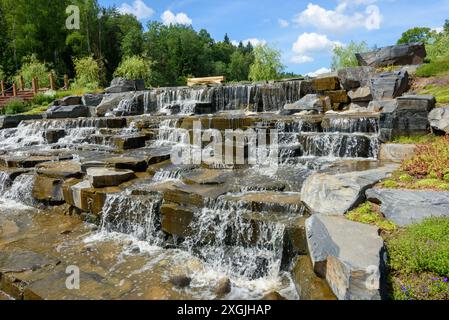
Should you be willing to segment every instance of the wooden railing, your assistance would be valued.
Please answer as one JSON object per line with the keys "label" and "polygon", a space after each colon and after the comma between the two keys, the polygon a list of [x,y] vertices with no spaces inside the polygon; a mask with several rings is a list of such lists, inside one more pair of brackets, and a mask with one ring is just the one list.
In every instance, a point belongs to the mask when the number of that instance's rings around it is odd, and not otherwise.
{"label": "wooden railing", "polygon": [[[58,90],[54,73],[49,73],[49,88],[41,88],[39,84],[39,80],[33,77],[31,85],[31,90],[25,88],[25,81],[21,75],[18,80],[18,85],[14,82],[11,86],[7,88],[6,81],[2,80],[0,82],[0,110],[10,100],[15,98],[19,98],[25,100],[25,101],[30,100],[40,92],[44,92],[50,89],[53,90]],[[65,90],[69,90],[69,79],[68,75],[64,75],[63,81],[65,86],[59,89]]]}

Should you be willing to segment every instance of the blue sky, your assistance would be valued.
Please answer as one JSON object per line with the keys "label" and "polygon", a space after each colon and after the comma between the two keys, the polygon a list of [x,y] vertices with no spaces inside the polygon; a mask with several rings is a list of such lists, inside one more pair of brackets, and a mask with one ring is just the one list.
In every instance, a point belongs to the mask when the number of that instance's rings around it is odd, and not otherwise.
{"label": "blue sky", "polygon": [[222,40],[226,32],[233,41],[250,41],[254,43],[268,43],[275,46],[282,51],[284,63],[289,71],[304,74],[311,73],[330,67],[332,48],[336,45],[346,45],[350,40],[365,41],[371,46],[383,46],[395,43],[403,31],[416,26],[425,26],[433,28],[441,28],[445,19],[449,19],[449,0],[306,0],[190,0],[178,1],[156,0],[98,0],[103,5],[114,5],[124,12],[133,13],[145,24],[149,20],[157,20],[168,24],[173,23],[191,24],[196,30],[204,28],[217,40]]}

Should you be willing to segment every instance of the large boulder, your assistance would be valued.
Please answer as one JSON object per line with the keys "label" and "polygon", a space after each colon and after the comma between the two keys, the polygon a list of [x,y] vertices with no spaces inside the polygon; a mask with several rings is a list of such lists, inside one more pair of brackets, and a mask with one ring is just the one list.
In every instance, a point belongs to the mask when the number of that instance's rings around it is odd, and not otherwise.
{"label": "large boulder", "polygon": [[104,96],[101,102],[96,108],[96,112],[95,112],[97,116],[104,116],[119,106],[120,102],[126,99],[132,99],[136,93],[132,92],[125,92],[123,93],[113,93],[104,95]]}
{"label": "large boulder", "polygon": [[308,111],[323,112],[324,107],[324,103],[322,99],[316,94],[308,94],[296,102],[291,104],[287,104],[284,106],[284,110],[289,111],[295,113],[303,111]]}
{"label": "large boulder", "polygon": [[82,103],[82,98],[79,96],[68,96],[55,101],[54,100],[54,105],[59,106],[66,106],[77,105],[81,105]]}
{"label": "large boulder", "polygon": [[361,67],[346,68],[338,70],[338,77],[343,88],[348,91],[369,85],[369,79],[375,74],[375,69],[371,67],[363,66]]}
{"label": "large boulder", "polygon": [[410,44],[404,44],[380,48],[374,51],[356,54],[356,57],[360,66],[370,66],[375,68],[386,67],[393,65],[413,65],[422,64],[427,54],[424,43],[412,43]]}
{"label": "large boulder", "polygon": [[72,118],[88,117],[89,115],[89,108],[83,105],[71,105],[69,106],[54,106],[49,109],[46,113],[46,117],[49,119]]}
{"label": "large boulder", "polygon": [[102,102],[104,95],[102,94],[86,94],[82,96],[82,104],[88,107],[96,107]]}
{"label": "large boulder", "polygon": [[143,80],[127,80],[123,78],[114,78],[111,83],[110,87],[106,88],[105,91],[107,93],[120,93],[132,91],[141,91],[145,89],[145,84]]}
{"label": "large boulder", "polygon": [[371,91],[371,88],[368,86],[364,86],[366,87],[362,87],[355,89],[354,89],[348,92],[348,95],[352,102],[368,102],[372,100],[373,99]]}
{"label": "large boulder", "polygon": [[436,101],[434,97],[429,95],[406,95],[396,99],[396,103],[392,103],[391,108],[385,109],[382,112],[380,118],[380,140],[384,142],[389,141],[395,137],[400,136],[411,136],[424,135],[430,132],[429,116],[429,112],[435,107]]}
{"label": "large boulder", "polygon": [[409,76],[407,71],[398,71],[388,72],[377,74],[370,79],[370,85],[374,100],[392,99],[400,96],[409,90],[410,86],[409,81]]}
{"label": "large boulder", "polygon": [[383,287],[385,272],[385,263],[384,244],[377,227],[350,221],[342,217],[334,217],[315,215],[306,220],[306,229],[310,254],[315,272],[321,277],[326,279],[333,292],[339,300],[379,300],[383,295]]}
{"label": "large boulder", "polygon": [[301,192],[301,198],[303,202],[308,208],[312,214],[335,215],[343,215],[362,202],[365,198],[365,191],[370,188],[381,180],[389,176],[397,167],[397,165],[388,165],[383,167],[359,172],[353,172],[338,174],[317,173],[308,177],[304,183]]}
{"label": "large boulder", "polygon": [[431,111],[428,116],[431,128],[435,131],[447,134],[449,134],[449,108],[436,108]]}
{"label": "large boulder", "polygon": [[117,186],[124,182],[128,181],[135,177],[134,172],[130,170],[119,169],[103,168],[87,168],[87,176],[90,183],[93,187],[98,188],[103,188],[108,187]]}
{"label": "large boulder", "polygon": [[449,217],[449,192],[424,191],[410,190],[380,189],[369,189],[366,193],[368,200],[376,203],[381,204],[381,212],[385,217],[400,226],[406,226],[413,223],[419,222],[426,218],[434,216],[438,217],[443,216]]}

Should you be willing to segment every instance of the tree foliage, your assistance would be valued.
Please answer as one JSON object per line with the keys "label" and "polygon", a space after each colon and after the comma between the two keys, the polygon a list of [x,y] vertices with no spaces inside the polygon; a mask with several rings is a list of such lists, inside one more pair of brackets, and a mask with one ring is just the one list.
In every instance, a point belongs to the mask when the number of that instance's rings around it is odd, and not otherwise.
{"label": "tree foliage", "polygon": [[359,43],[352,41],[346,46],[335,46],[334,51],[333,49],[332,68],[334,70],[350,67],[354,67],[358,66],[358,62],[356,58],[356,53],[362,53],[367,51],[368,47],[366,42],[361,42]]}
{"label": "tree foliage", "polygon": [[405,31],[402,35],[402,36],[397,42],[397,44],[404,44],[421,42],[427,44],[429,41],[433,37],[434,33],[430,28],[424,27],[416,27]]}
{"label": "tree foliage", "polygon": [[49,69],[46,64],[41,62],[37,58],[34,54],[23,58],[22,66],[17,77],[23,76],[24,81],[26,87],[31,88],[33,78],[37,78],[40,87],[49,87]]}
{"label": "tree foliage", "polygon": [[139,56],[132,56],[124,58],[124,59],[116,70],[114,75],[118,77],[122,77],[128,80],[144,79],[147,85],[149,85],[151,81],[151,63],[148,61],[149,60]]}
{"label": "tree foliage", "polygon": [[83,88],[96,89],[99,85],[100,77],[99,72],[100,74],[100,69],[97,61],[91,56],[89,57],[75,59],[74,64],[75,64],[76,78],[74,85],[75,88]]}
{"label": "tree foliage", "polygon": [[281,61],[281,52],[278,50],[267,45],[259,45],[254,48],[254,63],[250,67],[249,75],[249,79],[253,81],[270,80],[277,79],[284,69],[284,67]]}

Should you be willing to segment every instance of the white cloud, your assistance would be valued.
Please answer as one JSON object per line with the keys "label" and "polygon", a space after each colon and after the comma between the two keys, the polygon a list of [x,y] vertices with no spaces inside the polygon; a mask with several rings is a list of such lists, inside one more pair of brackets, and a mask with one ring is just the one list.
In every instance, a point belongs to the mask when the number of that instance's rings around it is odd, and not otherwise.
{"label": "white cloud", "polygon": [[[309,3],[306,9],[295,16],[293,22],[298,25],[306,26],[313,26],[318,29],[334,33],[337,33],[359,28],[364,28],[367,30],[371,30],[380,29],[382,18],[379,7],[371,4],[375,2],[371,0],[345,0],[340,2],[338,6],[333,10],[328,10],[316,4]],[[357,8],[361,5],[365,5],[369,4],[364,11],[357,11]]]}
{"label": "white cloud", "polygon": [[314,60],[314,58],[306,55],[296,55],[291,58],[291,62],[298,64],[308,63],[309,62],[313,62]]}
{"label": "white cloud", "polygon": [[299,36],[297,40],[293,45],[292,50],[294,52],[294,56],[291,59],[292,62],[300,64],[301,63],[311,62],[315,60],[311,56],[310,58],[310,53],[328,53],[332,51],[335,46],[340,45],[338,46],[344,45],[340,42],[336,41],[331,41],[326,35],[314,33],[304,33]]}
{"label": "white cloud", "polygon": [[290,24],[287,20],[283,19],[278,19],[278,23],[281,28],[287,28]]}
{"label": "white cloud", "polygon": [[184,13],[179,13],[175,14],[169,10],[166,10],[161,16],[161,17],[163,24],[168,25],[178,24],[187,25],[191,25],[192,23],[192,19],[191,19]]}
{"label": "white cloud", "polygon": [[431,30],[438,33],[442,33],[444,31],[444,27],[434,27],[436,28],[432,28]]}
{"label": "white cloud", "polygon": [[123,13],[124,14],[131,14],[137,17],[137,19],[142,20],[151,18],[155,12],[151,7],[147,6],[143,0],[135,0],[131,5],[127,3],[122,3],[120,7],[119,8],[119,12]]}
{"label": "white cloud", "polygon": [[312,77],[317,77],[317,76],[331,72],[331,69],[330,69],[323,67],[313,72],[306,74],[307,76]]}

